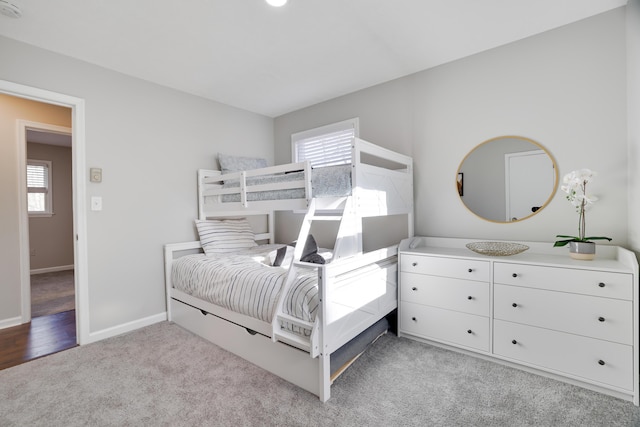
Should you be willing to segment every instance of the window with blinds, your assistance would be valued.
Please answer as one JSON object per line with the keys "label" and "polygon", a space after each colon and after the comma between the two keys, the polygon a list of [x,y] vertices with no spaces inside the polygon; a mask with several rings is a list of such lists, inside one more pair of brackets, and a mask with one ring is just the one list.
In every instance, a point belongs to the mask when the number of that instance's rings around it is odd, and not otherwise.
{"label": "window with blinds", "polygon": [[27,196],[28,210],[29,214],[52,214],[51,170],[51,162],[39,160],[27,160]]}
{"label": "window with blinds", "polygon": [[292,139],[293,156],[294,162],[309,160],[312,167],[320,167],[345,164],[351,164],[351,159],[352,147],[354,139],[359,134],[358,123],[358,118],[348,120],[293,134]]}

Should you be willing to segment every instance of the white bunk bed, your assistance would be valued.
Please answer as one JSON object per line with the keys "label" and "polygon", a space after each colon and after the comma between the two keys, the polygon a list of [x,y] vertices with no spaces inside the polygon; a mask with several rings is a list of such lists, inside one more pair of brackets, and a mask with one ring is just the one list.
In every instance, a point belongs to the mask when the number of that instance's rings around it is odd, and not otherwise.
{"label": "white bunk bed", "polygon": [[[372,334],[373,326],[397,308],[397,244],[365,252],[363,248],[362,229],[363,218],[406,215],[407,228],[394,241],[413,236],[413,183],[411,158],[356,138],[353,144],[351,165],[347,166],[348,188],[339,188],[340,195],[333,195],[319,187],[322,180],[306,162],[222,174],[219,170],[198,170],[199,219],[259,218],[265,229],[255,232],[255,240],[274,244],[274,215],[276,211],[291,210],[305,213],[287,273],[270,321],[266,321],[228,309],[174,287],[172,275],[176,259],[203,251],[200,241],[165,245],[165,271],[169,320],[318,396],[323,403],[330,398],[330,385],[349,363],[338,369],[332,366],[332,358],[358,337]],[[331,260],[324,265],[299,261],[313,221],[337,221],[339,225]],[[310,272],[317,278],[317,293],[318,307],[313,320],[303,320],[291,315],[285,308],[289,291],[301,275]],[[293,332],[290,325],[309,332],[305,334]],[[331,172],[329,181],[337,179]]]}

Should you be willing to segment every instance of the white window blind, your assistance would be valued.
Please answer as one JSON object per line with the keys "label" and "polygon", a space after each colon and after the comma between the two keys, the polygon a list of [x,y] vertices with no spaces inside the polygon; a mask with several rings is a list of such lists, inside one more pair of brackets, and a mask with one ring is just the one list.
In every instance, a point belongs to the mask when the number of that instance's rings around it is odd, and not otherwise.
{"label": "white window blind", "polygon": [[28,212],[31,214],[36,213],[49,214],[52,212],[51,205],[51,161],[27,160],[27,192]]}
{"label": "white window blind", "polygon": [[351,150],[354,140],[358,135],[358,120],[357,118],[297,133],[292,135],[293,155],[294,161],[298,162],[307,160],[310,161],[312,167],[319,167],[346,164],[351,163]]}

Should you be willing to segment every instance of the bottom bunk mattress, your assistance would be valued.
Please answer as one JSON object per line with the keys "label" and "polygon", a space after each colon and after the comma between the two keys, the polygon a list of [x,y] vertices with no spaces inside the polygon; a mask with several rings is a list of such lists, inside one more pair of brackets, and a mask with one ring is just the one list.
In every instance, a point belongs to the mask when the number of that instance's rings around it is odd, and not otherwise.
{"label": "bottom bunk mattress", "polygon": [[[172,283],[174,288],[200,299],[239,313],[270,323],[273,317],[280,294],[286,280],[288,269],[268,265],[269,255],[283,245],[261,245],[244,251],[210,256],[203,254],[187,255],[174,260],[172,270]],[[317,282],[317,271],[311,268],[308,273],[299,274],[287,294],[284,309],[285,313],[302,320],[314,323],[319,304]],[[310,336],[311,330],[286,323],[282,327],[302,336]]]}

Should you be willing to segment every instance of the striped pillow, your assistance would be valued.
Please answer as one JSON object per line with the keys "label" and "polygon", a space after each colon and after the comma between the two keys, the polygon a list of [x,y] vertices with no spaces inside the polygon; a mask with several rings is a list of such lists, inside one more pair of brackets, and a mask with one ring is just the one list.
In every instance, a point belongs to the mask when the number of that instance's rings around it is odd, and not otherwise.
{"label": "striped pillow", "polygon": [[202,246],[206,255],[212,255],[233,252],[257,246],[255,240],[255,236],[246,218],[238,219],[210,220],[195,220],[196,225]]}

